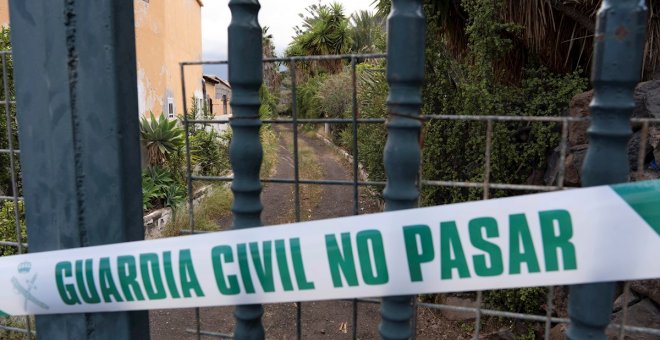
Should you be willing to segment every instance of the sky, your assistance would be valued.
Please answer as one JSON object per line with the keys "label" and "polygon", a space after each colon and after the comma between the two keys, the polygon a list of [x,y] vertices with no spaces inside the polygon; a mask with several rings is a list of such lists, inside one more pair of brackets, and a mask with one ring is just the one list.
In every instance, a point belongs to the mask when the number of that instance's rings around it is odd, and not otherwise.
{"label": "sky", "polygon": [[[281,55],[291,41],[294,34],[294,27],[301,24],[302,20],[299,16],[310,5],[318,2],[318,0],[260,0],[261,9],[259,13],[259,22],[262,27],[268,26],[270,35],[272,33],[277,55]],[[202,36],[203,60],[227,60],[227,28],[231,19],[231,15],[228,5],[228,0],[205,0],[202,9]],[[356,11],[366,9],[373,10],[371,4],[374,0],[335,0],[343,5],[347,16]],[[203,72],[217,75],[227,80],[227,67],[206,65]],[[321,0],[321,3],[330,4],[333,0]]]}

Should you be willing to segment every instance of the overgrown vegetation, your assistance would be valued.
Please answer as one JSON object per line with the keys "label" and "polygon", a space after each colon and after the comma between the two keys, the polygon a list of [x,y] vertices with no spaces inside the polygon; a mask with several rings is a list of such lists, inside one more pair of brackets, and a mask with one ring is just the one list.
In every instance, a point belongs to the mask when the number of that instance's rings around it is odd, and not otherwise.
{"label": "overgrown vegetation", "polygon": [[[16,221],[15,207],[13,201],[3,201],[0,205],[0,241],[9,241],[16,242],[17,238]],[[18,201],[18,209],[20,236],[20,238],[24,243],[27,239],[27,235],[25,223],[24,208],[23,201]],[[14,246],[10,246],[0,245],[0,256],[5,256],[18,254],[18,248]]]}
{"label": "overgrown vegetation", "polygon": [[[565,114],[571,97],[587,89],[588,83],[580,62],[575,62],[570,70],[552,68],[542,54],[515,59],[521,63],[520,72],[512,76],[510,60],[520,49],[520,43],[529,28],[503,14],[511,4],[506,0],[464,0],[455,2],[458,7],[430,0],[425,2],[427,25],[425,80],[423,88],[422,114],[463,115],[560,116]],[[422,135],[423,151],[423,178],[435,180],[482,182],[484,173],[486,121],[429,121],[424,124]],[[501,183],[529,183],[534,175],[544,172],[548,158],[559,141],[559,126],[547,123],[493,122],[490,181]],[[306,68],[295,70],[304,75],[297,92],[298,115],[304,118],[349,118],[352,113],[352,83],[350,71],[344,63],[331,68],[320,65],[313,70]],[[387,66],[383,60],[361,63],[357,72],[359,118],[387,118],[386,102],[388,87],[384,70]],[[386,130],[381,124],[361,124],[358,128],[359,159],[372,180],[384,180],[383,151],[386,139]],[[517,312],[539,313],[545,298],[544,289],[533,288],[490,292],[484,298],[491,307]],[[432,187],[425,186],[422,192],[422,205],[436,205],[482,199],[483,193],[480,189]],[[332,125],[329,137],[337,144],[351,152],[352,132],[349,125]],[[305,50],[295,39],[288,51],[291,56],[299,52],[316,55],[315,50]],[[514,193],[504,190],[492,190],[490,197],[510,196]],[[442,15],[459,10],[461,26],[453,25],[457,19]],[[311,25],[297,35],[306,37],[316,34]],[[314,20],[320,17],[312,14],[319,9],[312,6],[308,12]],[[387,7],[378,14],[381,18],[390,11]],[[463,44],[459,54],[456,45],[460,38]],[[459,26],[461,31],[451,31]]]}
{"label": "overgrown vegetation", "polygon": [[[19,149],[18,132],[15,105],[9,105],[8,119],[5,105],[0,105],[0,149],[9,149],[9,142],[11,138],[14,149]],[[16,219],[15,206],[13,201],[1,201],[0,206],[0,241],[6,241],[17,242]],[[15,101],[15,91],[13,75],[13,62],[11,54],[0,56],[4,61],[6,66],[2,69],[2,59],[0,59],[0,101]],[[0,156],[0,195],[9,196],[13,195],[10,154],[3,152]],[[18,201],[18,217],[20,240],[25,243],[27,239],[23,201]],[[11,51],[10,34],[9,28],[0,27],[0,51]],[[22,182],[20,176],[20,158],[14,154],[14,169],[16,176],[16,189],[18,197],[22,195]],[[19,253],[16,246],[0,246],[0,256],[13,255]],[[5,88],[2,80],[6,75],[9,87]],[[10,124],[11,135],[7,136],[7,120]]]}
{"label": "overgrown vegetation", "polygon": [[[8,101],[15,101],[15,92],[13,74],[13,61],[11,53],[0,57],[4,57],[5,63],[6,75],[8,82],[8,86],[6,90],[2,80],[5,75],[2,66],[2,59],[0,59],[0,102]],[[10,156],[7,152],[0,154],[0,195],[4,195],[8,196],[12,195],[12,190],[10,164]],[[0,149],[9,149],[9,140],[7,137],[7,128],[6,109],[5,105],[0,105]],[[19,149],[18,132],[15,105],[9,105],[9,121],[11,132],[12,132],[10,137],[13,144],[14,149]],[[10,34],[9,28],[5,27],[0,27],[0,51],[11,51]],[[20,195],[22,190],[20,178],[20,162],[19,157],[14,156],[15,172],[17,176],[17,189]],[[5,91],[8,95],[7,99]]]}
{"label": "overgrown vegetation", "polygon": [[[193,174],[203,176],[219,176],[226,175],[231,168],[229,160],[229,147],[231,142],[232,134],[230,129],[220,133],[210,127],[203,125],[190,130],[191,163]],[[196,231],[217,231],[221,229],[220,221],[230,216],[233,197],[231,192],[226,184],[218,183],[195,182],[195,189],[205,188],[207,193],[198,199],[194,205],[193,212]],[[269,177],[277,162],[277,154],[278,138],[270,126],[262,126],[260,132],[261,144],[263,148],[263,157],[260,175],[263,178]],[[167,237],[180,235],[181,231],[191,229],[189,222],[188,209],[185,192],[180,201],[174,202],[169,206],[173,208],[174,218],[166,225],[162,235]],[[277,98],[270,93],[268,86],[263,85],[259,92],[261,103],[259,110],[260,119],[272,119],[278,103]],[[196,114],[205,115],[204,111],[193,106],[189,114],[192,118]],[[185,168],[183,161],[179,166]],[[180,185],[185,185],[184,179]]]}

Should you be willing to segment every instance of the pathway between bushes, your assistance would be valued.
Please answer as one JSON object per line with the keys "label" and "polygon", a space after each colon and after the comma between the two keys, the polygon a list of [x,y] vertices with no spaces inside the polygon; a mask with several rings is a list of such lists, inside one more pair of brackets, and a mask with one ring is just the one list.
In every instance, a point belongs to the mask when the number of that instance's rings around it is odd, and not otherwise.
{"label": "pathway between bushes", "polygon": [[[304,339],[350,339],[352,334],[352,302],[345,301],[302,302],[302,334]],[[301,185],[302,220],[313,220],[353,215],[353,192],[351,186],[321,186]],[[341,180],[352,180],[352,173],[346,161],[336,154],[334,150],[319,139],[300,132],[299,139],[301,163],[318,169],[310,172],[316,179]],[[150,323],[152,339],[195,339],[194,335],[185,330],[195,328],[195,313],[193,309],[183,310],[159,310],[150,312]],[[262,198],[264,208],[262,219],[265,225],[281,224],[294,221],[294,186],[286,184],[269,184],[263,189]],[[296,305],[292,303],[265,305],[263,323],[268,339],[296,339]],[[216,307],[200,309],[201,330],[224,333],[232,333],[234,326],[233,307]],[[292,128],[278,127],[279,137],[278,161],[273,178],[294,178],[293,158],[290,149]],[[360,303],[358,309],[358,339],[374,339],[379,338],[377,331],[379,319],[378,305],[364,303]],[[441,338],[436,318],[431,312],[420,310],[418,338]],[[365,190],[360,193],[361,214],[379,211],[377,201]],[[228,221],[220,221],[220,225],[228,225]]]}

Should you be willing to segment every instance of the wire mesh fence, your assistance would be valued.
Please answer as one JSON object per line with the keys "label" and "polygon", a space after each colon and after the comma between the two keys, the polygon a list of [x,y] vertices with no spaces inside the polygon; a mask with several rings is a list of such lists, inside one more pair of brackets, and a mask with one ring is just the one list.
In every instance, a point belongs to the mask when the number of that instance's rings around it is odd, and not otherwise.
{"label": "wire mesh fence", "polygon": [[[283,63],[291,73],[291,117],[261,119],[262,124],[273,126],[284,125],[291,126],[293,135],[292,156],[295,170],[293,178],[260,178],[262,184],[294,185],[294,196],[295,222],[300,221],[300,185],[335,186],[351,186],[353,215],[361,214],[359,188],[368,187],[380,192],[387,184],[385,179],[361,180],[358,148],[359,126],[366,124],[384,126],[388,122],[387,109],[383,106],[383,116],[379,118],[361,118],[358,109],[358,88],[359,76],[355,65],[366,60],[384,60],[387,56],[383,54],[362,55],[302,56],[297,57],[264,59],[264,63]],[[427,187],[481,189],[481,199],[493,198],[493,191],[499,191],[498,197],[570,189],[565,183],[566,171],[566,162],[570,147],[568,139],[572,124],[588,124],[590,117],[554,116],[507,116],[483,114],[479,115],[425,115],[417,118],[426,126],[435,122],[466,122],[483,126],[484,159],[481,181],[461,181],[438,178],[427,178],[420,171],[418,184],[420,191]],[[493,130],[497,124],[511,124],[516,123],[553,125],[559,138],[557,168],[553,178],[547,183],[503,183],[491,181],[492,164]],[[318,61],[319,60],[344,60],[351,75],[352,105],[349,118],[298,118],[297,101],[296,63]],[[351,132],[351,147],[344,151],[351,156],[351,180],[319,179],[301,178],[298,141],[301,128],[317,124],[344,125]],[[415,321],[421,310],[448,311],[474,314],[474,320],[472,336],[477,339],[484,336],[486,318],[501,320],[518,320],[535,323],[542,328],[542,338],[550,339],[553,326],[570,323],[565,309],[561,316],[557,313],[557,289],[561,290],[565,299],[567,289],[563,287],[542,287],[546,290],[543,308],[545,313],[535,314],[496,309],[485,305],[484,296],[487,292],[474,292],[476,306],[463,306],[446,303],[428,302],[418,297],[413,303],[415,313],[412,322],[416,331],[412,336],[416,339],[419,328]],[[628,281],[622,285],[621,322],[611,322],[607,332],[614,338],[634,337],[642,335],[660,336],[660,329],[629,325],[627,320],[629,303],[630,285]],[[642,135],[631,175],[632,180],[644,179],[647,166],[649,128],[660,123],[660,118],[631,118],[631,126]],[[366,327],[358,320],[358,310],[362,304],[381,304],[381,299],[353,299],[350,315],[352,339],[357,339],[359,327]],[[217,332],[201,329],[200,312],[198,308],[195,313],[195,327],[186,329],[190,333],[202,337],[233,338],[233,334]],[[232,182],[233,176],[202,176],[194,174],[189,165],[187,175],[189,192],[196,181],[213,182]],[[187,134],[190,126],[202,124],[230,124],[231,120],[195,119],[185,114],[183,122]],[[185,67],[192,65],[225,65],[228,61],[211,61],[207,62],[181,62],[181,80],[185,96]],[[296,338],[301,339],[309,336],[302,334],[301,327],[302,321],[301,304],[297,303],[297,311],[295,320]],[[193,215],[193,206],[189,204],[190,230],[183,230],[182,233],[196,233]],[[190,145],[186,143],[186,152],[190,153]]]}
{"label": "wire mesh fence", "polygon": [[[479,182],[426,179],[422,174],[419,182],[420,188],[427,186],[458,188],[481,188],[484,200],[491,197],[491,191],[501,189],[524,193],[569,189],[564,185],[565,163],[568,150],[568,131],[572,123],[588,122],[588,118],[561,117],[482,116],[427,115],[419,118],[426,123],[434,121],[466,121],[484,125],[484,148],[483,181]],[[493,126],[509,122],[523,122],[560,125],[559,168],[555,183],[548,185],[535,185],[519,183],[496,183],[489,180]],[[0,52],[2,60],[2,79],[3,89],[0,94],[0,103],[5,115],[5,140],[8,146],[0,150],[5,162],[5,171],[9,171],[11,190],[0,198],[14,208],[9,212],[15,216],[12,221],[14,237],[0,240],[0,247],[12,248],[18,254],[27,252],[28,245],[22,231],[20,214],[22,201],[19,190],[18,155],[14,113],[15,102],[10,94],[10,87],[7,70],[11,52]],[[264,62],[283,62],[293,64],[300,61],[337,58],[348,61],[353,81],[353,103],[351,118],[308,119],[296,117],[296,100],[292,100],[292,118],[262,119],[263,124],[292,126],[294,136],[293,151],[294,167],[299,168],[298,148],[297,144],[299,127],[306,124],[343,124],[351,127],[353,147],[350,153],[353,159],[358,159],[359,151],[357,146],[358,126],[365,124],[384,125],[388,118],[360,118],[357,109],[357,85],[356,63],[366,59],[384,59],[385,55],[347,55],[337,56],[280,58]],[[543,324],[544,339],[550,339],[550,329],[557,324],[568,324],[569,318],[558,317],[554,306],[555,296],[555,287],[547,287],[545,315],[520,313],[483,307],[483,292],[476,292],[477,307],[468,307],[449,304],[417,301],[414,306],[418,310],[423,309],[461,312],[474,314],[474,337],[482,336],[484,317],[493,317],[528,321]],[[351,162],[353,180],[348,181],[300,178],[298,170],[293,178],[262,178],[262,182],[278,185],[294,185],[296,193],[294,203],[296,211],[296,220],[300,221],[300,185],[341,186],[351,186],[353,193],[353,214],[360,214],[359,187],[383,188],[386,181],[370,181],[360,180],[358,162]],[[646,140],[650,127],[660,123],[660,118],[634,118],[630,122],[636,130],[641,131],[639,154],[636,158],[638,164],[634,178],[641,178],[646,168],[645,156],[648,152]],[[627,335],[634,337],[643,334],[660,336],[660,329],[640,327],[627,324],[628,302],[621,303],[623,317],[621,323],[613,323],[608,327],[621,339]],[[29,338],[33,337],[32,323],[29,316],[18,320],[12,319],[10,324],[4,321],[0,328],[4,332]],[[361,327],[357,312],[361,304],[380,304],[379,299],[352,299],[351,326],[352,337],[357,339],[357,331]],[[199,310],[196,314],[195,327],[187,330],[198,336],[232,338],[233,334],[225,334],[201,329]],[[230,182],[233,177],[196,176],[189,166],[187,174],[189,187],[196,181],[211,181]],[[185,116],[184,125],[199,124],[229,124],[224,120],[195,120]],[[302,338],[301,324],[302,318],[300,303],[295,323],[298,338]],[[625,301],[631,286],[627,282],[623,287]],[[182,73],[186,65],[198,65],[207,63],[183,63]],[[195,233],[195,224],[191,217],[191,232]],[[295,80],[292,84],[294,98],[296,91]],[[227,62],[209,62],[213,64],[223,64]]]}
{"label": "wire mesh fence", "polygon": [[[26,253],[28,248],[23,218],[23,199],[20,194],[19,154],[15,110],[15,98],[13,94],[13,88],[10,82],[11,51],[0,51],[1,70],[0,109],[3,113],[5,129],[0,145],[0,160],[8,183],[3,183],[3,190],[9,190],[0,196],[3,219],[0,234],[4,238],[0,240],[0,256]],[[19,318],[7,318],[0,321],[0,336],[4,330],[7,338],[11,338],[9,334],[22,334],[29,340],[33,336],[31,317],[21,317]]]}
{"label": "wire mesh fence", "polygon": [[[194,213],[193,188],[194,182],[230,182],[243,174],[237,173],[232,176],[206,176],[195,174],[191,161],[190,128],[198,124],[222,125],[244,120],[251,120],[247,124],[262,123],[274,126],[290,126],[292,135],[292,159],[294,170],[292,177],[261,178],[258,182],[276,185],[292,185],[294,189],[293,209],[295,221],[302,221],[301,186],[349,186],[352,190],[350,200],[354,216],[361,213],[360,189],[367,187],[379,191],[389,183],[383,178],[360,179],[359,160],[362,152],[359,148],[360,127],[368,125],[382,127],[397,118],[411,119],[426,127],[439,122],[457,122],[478,126],[483,134],[482,146],[483,161],[473,166],[479,169],[480,176],[462,179],[432,178],[421,171],[417,176],[416,184],[421,191],[427,188],[450,188],[469,191],[474,197],[485,199],[501,196],[567,189],[567,159],[570,149],[568,137],[573,124],[584,124],[589,118],[490,115],[486,113],[472,116],[442,115],[413,116],[398,112],[390,112],[383,106],[383,117],[361,118],[358,107],[358,80],[357,65],[364,60],[382,60],[388,56],[383,54],[361,55],[310,56],[266,59],[265,63],[285,63],[291,71],[291,117],[258,120],[258,116],[236,116],[228,121],[211,119],[192,119],[188,114],[186,99],[185,67],[190,65],[227,64],[227,61],[209,62],[189,62],[181,64],[182,89],[184,101],[184,126],[186,133],[185,147],[189,229],[180,231],[184,233],[198,233]],[[555,127],[558,137],[557,161],[558,167],[550,182],[510,182],[493,180],[494,146],[497,142],[496,132],[499,126],[508,124],[543,124]],[[351,88],[351,109],[349,118],[307,118],[299,116],[296,97],[298,93],[297,65],[318,61],[344,60],[350,70]],[[487,291],[470,293],[477,303],[473,306],[461,306],[425,298],[412,299],[408,306],[415,310],[412,321],[416,334],[424,327],[416,322],[421,310],[451,311],[472,314],[474,320],[465,332],[477,338],[488,335],[489,318],[529,321],[541,326],[544,339],[551,339],[551,330],[555,325],[568,323],[569,319],[559,313],[558,294],[565,291],[564,287],[544,287],[545,303],[539,313],[525,313],[509,310],[492,308],[486,301]],[[14,113],[15,107],[9,76],[10,52],[0,52],[2,59],[2,90],[0,94],[0,106],[5,113],[6,135],[6,147],[0,147],[0,154],[10,184],[0,197],[3,203],[8,203],[9,225],[11,233],[0,240],[0,249],[10,249],[11,254],[20,254],[28,250],[21,223],[20,175]],[[305,178],[301,173],[300,127],[314,124],[342,125],[351,139],[346,152],[351,156],[351,180]],[[642,334],[660,337],[660,329],[631,325],[627,317],[629,313],[628,294],[631,285],[627,283],[622,286],[621,318],[609,326],[612,336],[622,338],[629,336],[636,337]],[[640,134],[639,148],[634,160],[636,167],[633,179],[644,178],[646,165],[648,132],[660,123],[658,118],[633,118],[630,123]],[[357,339],[359,329],[369,326],[359,319],[359,311],[363,306],[383,303],[381,299],[355,299],[350,301],[353,310],[347,312],[352,338]],[[30,317],[21,319],[3,319],[0,330],[9,334],[33,338]],[[233,335],[203,329],[201,309],[194,309],[194,327],[186,330],[200,338],[204,336],[230,339]],[[235,6],[245,6],[240,19],[249,24],[239,28],[253,31],[242,33],[246,36],[257,31],[255,5],[237,4]],[[306,337],[302,329],[304,305],[297,303],[296,308],[295,321],[295,335],[299,338]],[[243,103],[254,108],[255,102]],[[254,100],[256,89],[249,99]],[[250,62],[255,61],[252,54]]]}

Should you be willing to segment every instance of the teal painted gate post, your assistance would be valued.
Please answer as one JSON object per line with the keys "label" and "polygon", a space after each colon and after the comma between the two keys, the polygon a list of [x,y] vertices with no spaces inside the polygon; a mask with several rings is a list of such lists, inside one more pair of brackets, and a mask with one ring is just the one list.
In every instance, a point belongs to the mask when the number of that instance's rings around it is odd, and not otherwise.
{"label": "teal painted gate post", "polygon": [[[390,91],[387,101],[389,117],[387,125],[388,135],[384,153],[384,160],[387,177],[387,183],[384,193],[386,211],[391,211],[418,207],[419,190],[417,185],[421,154],[419,142],[421,123],[419,119],[421,102],[421,88],[424,76],[425,23],[422,5],[422,0],[393,0],[391,13],[388,21],[388,44],[387,75]],[[382,320],[378,329],[382,339],[409,339],[413,334],[411,322],[414,311],[413,303],[415,296],[395,296],[393,297],[383,297],[380,311]]]}
{"label": "teal painted gate post", "polygon": [[[228,31],[228,43],[229,81],[232,87],[232,117],[230,123],[233,133],[230,149],[230,156],[234,177],[231,188],[234,194],[234,201],[231,209],[234,217],[233,228],[238,229],[260,226],[262,206],[260,196],[262,187],[259,176],[263,153],[259,135],[260,126],[259,111],[260,104],[259,91],[263,80],[262,59],[262,31],[257,19],[260,6],[258,0],[232,0],[228,3],[233,16]],[[261,321],[264,309],[261,305],[236,306],[234,313],[236,320],[235,339],[264,339],[264,331]]]}
{"label": "teal painted gate post", "polygon": [[[592,81],[594,88],[594,96],[591,103],[592,121],[588,131],[590,143],[583,168],[582,182],[585,187],[625,182],[629,181],[629,163],[627,153],[627,144],[631,134],[630,117],[634,108],[633,91],[640,78],[645,37],[646,9],[643,0],[604,0],[598,15],[597,29],[595,37],[595,54],[592,73]],[[615,288],[615,283],[598,283],[571,286],[569,298],[569,315],[571,322],[567,335],[571,340],[594,339],[606,339],[604,332],[610,321]]]}
{"label": "teal painted gate post", "polygon": [[[37,252],[139,240],[144,238],[142,215],[138,115],[133,2],[128,0],[71,0],[63,1],[41,0],[10,0],[10,7],[17,101],[24,195],[30,252]],[[38,316],[35,320],[39,339],[149,339],[148,312],[133,312],[99,313]]]}

